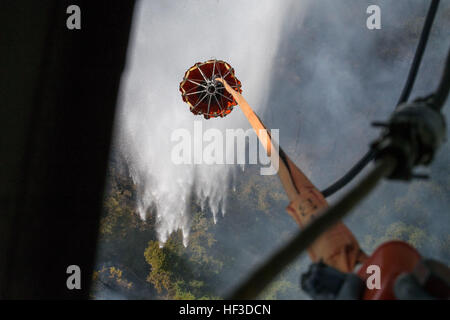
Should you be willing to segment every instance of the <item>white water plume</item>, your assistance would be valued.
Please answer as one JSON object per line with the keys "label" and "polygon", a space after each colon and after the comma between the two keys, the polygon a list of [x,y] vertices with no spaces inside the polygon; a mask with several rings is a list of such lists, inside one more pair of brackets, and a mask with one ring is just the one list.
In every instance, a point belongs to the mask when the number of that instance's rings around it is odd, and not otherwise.
{"label": "white water plume", "polygon": [[230,174],[238,165],[174,165],[171,160],[171,151],[174,143],[170,141],[173,130],[184,128],[192,132],[194,120],[203,120],[203,129],[216,128],[223,132],[228,128],[250,128],[244,116],[237,108],[225,118],[206,120],[191,113],[187,104],[182,101],[178,87],[186,70],[197,62],[201,62],[214,58],[226,61],[236,70],[236,75],[243,84],[243,94],[256,111],[264,109],[275,54],[277,50],[283,19],[290,6],[290,1],[256,0],[234,1],[200,1],[196,0],[178,1],[140,1],[136,9],[132,36],[130,44],[128,67],[124,76],[121,94],[121,104],[117,121],[117,142],[128,163],[132,177],[138,189],[138,210],[142,218],[146,218],[150,208],[154,208],[157,215],[157,229],[160,242],[164,243],[173,231],[182,229],[185,246],[188,242],[190,201],[192,195],[204,208],[209,207],[216,221],[218,213],[224,214]]}

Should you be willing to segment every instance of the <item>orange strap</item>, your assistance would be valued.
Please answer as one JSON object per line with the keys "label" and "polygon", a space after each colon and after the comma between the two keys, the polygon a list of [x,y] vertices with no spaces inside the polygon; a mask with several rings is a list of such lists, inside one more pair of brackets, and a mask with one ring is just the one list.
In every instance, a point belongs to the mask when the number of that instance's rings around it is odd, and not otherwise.
{"label": "orange strap", "polygon": [[[294,163],[285,154],[284,158],[286,162],[278,161],[279,165],[278,172],[280,179],[290,201],[287,211],[294,219],[301,228],[304,228],[319,212],[328,207],[328,203],[320,192]],[[313,262],[321,261],[343,272],[352,272],[357,264],[364,261],[367,257],[364,252],[360,249],[359,245],[352,233],[343,223],[339,222],[331,228],[324,232],[311,246],[308,250],[310,257]],[[274,146],[269,133],[264,125],[240,93],[232,89],[226,82],[220,79],[224,84],[228,92],[233,95],[241,109],[258,136],[259,139],[269,156],[277,156],[280,161],[279,150]]]}

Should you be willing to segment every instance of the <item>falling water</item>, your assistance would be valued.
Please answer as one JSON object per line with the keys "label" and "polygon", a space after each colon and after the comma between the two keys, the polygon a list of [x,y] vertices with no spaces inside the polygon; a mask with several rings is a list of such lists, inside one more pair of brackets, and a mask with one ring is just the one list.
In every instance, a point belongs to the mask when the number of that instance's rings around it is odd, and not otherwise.
{"label": "falling water", "polygon": [[195,63],[214,58],[224,60],[235,68],[237,77],[242,81],[244,95],[256,112],[264,107],[270,77],[281,31],[282,23],[290,2],[286,1],[257,0],[237,1],[193,1],[141,1],[135,13],[133,36],[130,45],[128,67],[123,80],[120,109],[117,124],[117,143],[127,162],[138,193],[137,211],[144,220],[151,208],[155,208],[159,241],[163,244],[173,231],[182,229],[185,246],[188,242],[190,200],[197,199],[203,210],[210,209],[215,221],[220,213],[224,214],[230,177],[238,165],[175,165],[171,160],[171,151],[174,143],[170,141],[173,130],[184,128],[192,132],[194,120],[202,121],[203,129],[216,128],[223,132],[227,128],[250,128],[245,119],[238,108],[225,118],[205,120],[190,113],[188,106],[182,101],[178,87],[185,71]]}

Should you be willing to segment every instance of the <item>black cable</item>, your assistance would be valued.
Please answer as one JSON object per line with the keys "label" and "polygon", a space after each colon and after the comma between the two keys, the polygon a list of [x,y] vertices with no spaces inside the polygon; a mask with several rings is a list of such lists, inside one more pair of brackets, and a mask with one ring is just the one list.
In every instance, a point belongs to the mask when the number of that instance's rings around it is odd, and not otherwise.
{"label": "black cable", "polygon": [[424,24],[423,28],[413,61],[408,77],[401,95],[397,104],[397,108],[401,104],[407,102],[413,87],[420,65],[429,37],[432,25],[436,15],[440,0],[433,0],[428,11],[427,17]]}
{"label": "black cable", "polygon": [[321,192],[325,198],[329,197],[341,189],[351,181],[353,180],[355,176],[359,174],[365,167],[369,163],[375,158],[376,152],[370,148],[367,153],[348,171],[345,175],[330,186]]}
{"label": "black cable", "polygon": [[[429,8],[427,15],[413,61],[409,72],[408,77],[396,107],[408,100],[414,84],[429,37],[432,25],[435,18],[440,0],[433,0]],[[327,198],[344,187],[358,175],[375,157],[375,153],[373,150],[369,150],[345,175],[321,192]]]}

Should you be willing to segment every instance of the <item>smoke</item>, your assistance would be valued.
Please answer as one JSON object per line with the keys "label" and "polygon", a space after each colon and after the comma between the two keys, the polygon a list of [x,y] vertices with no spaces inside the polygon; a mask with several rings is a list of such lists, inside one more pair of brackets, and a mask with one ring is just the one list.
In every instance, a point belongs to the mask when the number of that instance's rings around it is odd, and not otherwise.
{"label": "smoke", "polygon": [[[319,188],[323,189],[341,176],[367,151],[370,143],[381,133],[370,125],[371,121],[388,119],[394,109],[403,86],[406,80],[430,1],[350,1],[320,0],[309,4],[305,17],[298,22],[295,10],[288,16],[277,56],[275,62],[281,71],[275,75],[271,87],[269,106],[261,116],[268,126],[281,128],[281,145],[293,159],[310,177]],[[416,181],[408,183],[384,182],[362,203],[346,221],[364,248],[370,253],[374,246],[365,239],[387,234],[386,241],[396,235],[382,229],[399,222],[406,226],[415,226],[427,236],[421,241],[417,241],[416,247],[425,255],[446,261],[450,258],[448,248],[448,228],[450,217],[441,213],[447,212],[450,201],[448,185],[449,181],[450,147],[447,142],[437,154],[434,163],[428,168],[418,168],[431,174],[430,182]],[[427,95],[436,89],[450,44],[447,30],[450,26],[450,3],[441,2],[411,98]],[[366,25],[366,8],[373,4],[381,6],[382,30],[367,30]],[[443,111],[448,122],[450,113],[448,100]],[[332,202],[343,192],[328,199]]]}
{"label": "smoke", "polygon": [[[122,102],[117,122],[117,142],[130,168],[139,193],[138,209],[144,219],[150,210],[157,213],[159,238],[163,243],[174,230],[182,229],[187,244],[189,229],[189,203],[193,196],[217,218],[227,205],[227,194],[230,198],[229,213],[214,229],[214,236],[224,252],[235,258],[234,268],[222,271],[216,292],[222,293],[234,286],[256,265],[297,231],[296,225],[284,211],[286,203],[278,202],[269,209],[276,215],[271,225],[263,216],[258,226],[252,221],[245,224],[253,226],[235,238],[229,222],[233,217],[241,223],[246,216],[241,212],[259,209],[248,207],[231,192],[230,179],[243,180],[251,177],[251,171],[239,176],[235,166],[174,166],[170,159],[171,144],[170,135],[174,129],[185,128],[193,132],[193,120],[201,120],[204,128],[248,128],[248,124],[238,108],[225,118],[205,121],[194,117],[181,100],[178,85],[186,69],[195,63],[212,58],[223,59],[232,65],[243,84],[243,94],[268,127],[280,129],[280,145],[321,190],[338,178],[366,152],[369,144],[380,132],[370,127],[370,121],[387,119],[393,110],[407,76],[429,3],[424,0],[392,1],[383,0],[257,1],[196,1],[172,2],[162,1],[142,1],[136,11],[133,38],[130,48],[128,68],[122,85]],[[407,225],[419,225],[421,230],[442,242],[436,246],[429,238],[418,248],[425,255],[449,262],[448,211],[450,204],[450,146],[447,142],[441,149],[430,169],[431,181],[406,183],[384,182],[345,221],[368,254],[375,248],[366,238],[383,236],[391,223],[400,221]],[[412,96],[426,95],[436,88],[449,44],[450,4],[442,1]],[[372,4],[379,5],[382,11],[382,30],[366,29],[367,7]],[[282,192],[279,182],[270,178],[272,191]],[[297,281],[299,268],[289,271],[289,277]],[[446,120],[450,119],[450,103],[448,100],[444,110]],[[309,262],[305,255],[301,261],[302,272]],[[328,199],[333,202],[339,194]]]}
{"label": "smoke", "polygon": [[277,51],[282,23],[289,1],[207,1],[189,0],[181,2],[159,1],[141,1],[136,10],[133,35],[129,51],[129,62],[122,86],[121,103],[117,124],[117,142],[128,163],[132,177],[138,189],[139,198],[137,206],[140,216],[145,219],[149,211],[157,212],[158,238],[163,244],[172,232],[181,229],[183,233],[185,246],[188,242],[189,226],[189,208],[191,199],[195,198],[205,209],[210,208],[215,220],[220,212],[224,213],[230,177],[236,166],[216,165],[174,165],[170,158],[172,146],[171,135],[175,129],[184,128],[190,131],[194,140],[193,125],[194,119],[203,121],[203,130],[213,127],[223,131],[227,128],[249,128],[244,117],[237,109],[224,119],[213,119],[206,121],[194,116],[183,102],[177,88],[186,70],[195,63],[214,58],[225,60],[235,68],[237,77],[242,81],[246,98],[256,111],[264,109],[269,88],[273,59]]}

